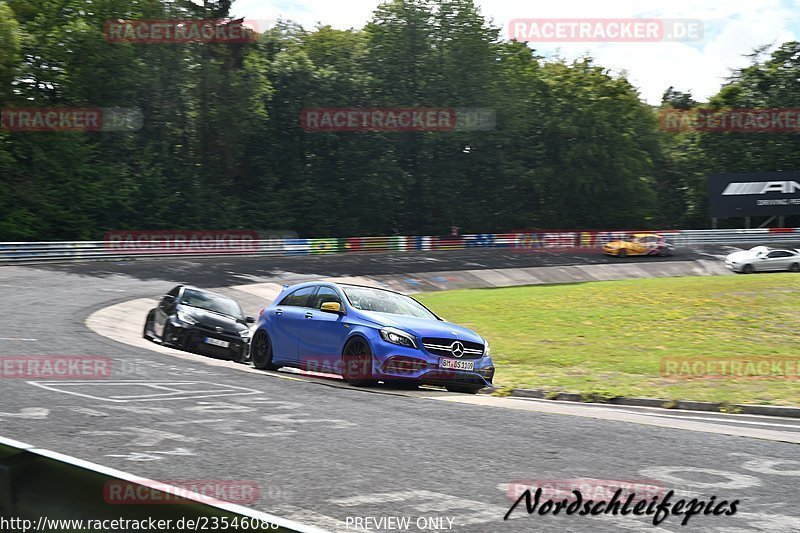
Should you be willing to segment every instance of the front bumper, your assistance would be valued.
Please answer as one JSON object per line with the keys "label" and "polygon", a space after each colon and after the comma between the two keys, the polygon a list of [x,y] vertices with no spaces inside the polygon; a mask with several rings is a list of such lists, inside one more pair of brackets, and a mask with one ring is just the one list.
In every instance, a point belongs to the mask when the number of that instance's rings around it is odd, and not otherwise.
{"label": "front bumper", "polygon": [[725,261],[725,267],[734,272],[740,272],[743,265],[739,264],[735,264],[729,261]]}
{"label": "front bumper", "polygon": [[[408,348],[388,343],[380,339],[373,339],[371,344],[373,352],[373,373],[374,379],[385,381],[412,381],[424,384],[444,385],[455,384],[472,385],[491,388],[495,370],[491,356],[482,356],[475,359],[442,357],[428,352],[423,348],[419,349]],[[443,359],[473,362],[474,370],[454,370],[441,368],[439,362]]]}
{"label": "front bumper", "polygon": [[[193,325],[174,320],[171,322],[173,338],[166,340],[171,344],[193,353],[235,360],[243,360],[248,355],[249,338],[244,338],[237,334],[232,334],[225,332],[210,331],[197,324]],[[206,342],[207,338],[228,342],[228,347],[220,347]]]}

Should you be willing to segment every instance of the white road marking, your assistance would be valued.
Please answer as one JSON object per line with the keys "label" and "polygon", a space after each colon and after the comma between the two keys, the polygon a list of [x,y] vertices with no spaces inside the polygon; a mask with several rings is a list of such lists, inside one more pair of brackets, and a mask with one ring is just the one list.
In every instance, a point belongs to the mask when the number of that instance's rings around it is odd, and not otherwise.
{"label": "white road marking", "polygon": [[15,413],[5,412],[0,412],[0,420],[4,418],[15,418],[31,420],[40,420],[48,418],[50,411],[49,409],[36,407],[30,407],[22,409]]}
{"label": "white road marking", "polygon": [[101,411],[89,408],[81,407],[70,407],[71,410],[78,413],[83,414],[90,417],[106,417],[110,416],[109,414]]}
{"label": "white road marking", "polygon": [[186,407],[182,410],[193,412],[209,412],[232,413],[243,413],[256,411],[256,409],[251,407],[223,402],[198,402],[198,405],[191,407]]}
{"label": "white road marking", "polygon": [[164,456],[196,456],[197,454],[187,449],[180,448],[170,451],[133,452],[128,454],[108,454],[106,457],[120,458],[136,462],[142,462],[162,460]]}
{"label": "white road marking", "polygon": [[312,524],[316,527],[323,529],[331,533],[352,533],[353,529],[349,528],[346,522],[334,518],[314,511],[291,505],[280,505],[266,509],[271,513],[289,517],[289,519],[298,521],[304,523]]}
{"label": "white road marking", "polygon": [[[357,425],[356,423],[341,419],[304,419],[297,418],[295,414],[288,413],[284,414],[266,415],[261,417],[262,420],[276,424],[321,424],[330,429],[343,429],[353,427]],[[305,414],[300,416],[306,416]]]}
{"label": "white road marking", "polygon": [[[738,473],[704,468],[685,466],[654,466],[639,470],[640,474],[680,486],[687,486],[699,488],[706,488],[738,490],[761,486],[761,481],[756,477]],[[702,482],[685,478],[675,473],[684,473],[703,474],[723,478],[728,481]]]}
{"label": "white road marking", "polygon": [[[773,459],[762,457],[755,457],[741,464],[742,468],[758,473],[772,475],[800,477],[800,461],[785,459]],[[795,470],[775,469],[779,465],[790,465],[796,468]],[[731,455],[746,455],[744,454],[732,454]]]}
{"label": "white road marking", "polygon": [[[84,397],[96,400],[119,403],[154,401],[165,401],[246,395],[261,394],[261,391],[236,386],[198,381],[150,381],[130,380],[122,381],[96,380],[94,381],[28,381],[27,383],[47,390]],[[139,394],[124,395],[120,394],[108,394],[100,397],[106,387],[117,388],[138,388]],[[171,392],[161,393],[151,392],[155,390],[167,390]],[[69,390],[70,388],[79,390]]]}
{"label": "white road marking", "polygon": [[30,342],[34,342],[38,341],[38,339],[32,338],[10,337],[0,337],[0,341],[11,341]]}
{"label": "white road marking", "polygon": [[245,421],[233,419],[204,419],[199,420],[195,420],[171,422],[164,422],[158,423],[171,426],[178,425],[201,424],[210,426],[214,429],[228,435],[236,435],[253,438],[283,437],[298,433],[293,429],[284,429],[268,432],[270,433],[260,432],[255,432],[237,429],[237,426],[246,423]]}
{"label": "white road marking", "polygon": [[598,409],[597,406],[583,405],[579,403],[555,402],[544,400],[515,399],[495,397],[486,395],[470,396],[452,394],[439,396],[425,396],[420,398],[480,406],[489,406],[552,414],[575,416],[604,420],[610,420],[664,428],[679,429],[707,433],[746,437],[781,442],[800,444],[800,433],[794,432],[736,426],[693,421],[693,417],[689,416],[679,419],[668,419],[643,413],[610,409]]}
{"label": "white road marking", "polygon": [[198,438],[181,435],[151,428],[135,427],[124,427],[119,430],[85,430],[80,432],[81,435],[96,436],[125,436],[134,437],[126,444],[131,446],[150,447],[156,446],[167,440],[173,440],[181,442],[195,442],[199,440]]}

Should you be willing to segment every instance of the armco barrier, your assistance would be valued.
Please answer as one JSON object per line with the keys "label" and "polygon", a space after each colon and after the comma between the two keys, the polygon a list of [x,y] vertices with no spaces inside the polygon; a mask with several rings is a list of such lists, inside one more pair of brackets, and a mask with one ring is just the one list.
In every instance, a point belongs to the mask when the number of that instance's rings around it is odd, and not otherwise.
{"label": "armco barrier", "polygon": [[[0,437],[0,532],[27,531],[53,532],[162,530],[167,531],[203,530],[210,531],[248,531],[324,533],[321,529],[304,525],[238,505],[219,501],[209,502],[202,495],[165,484],[141,479],[123,472]],[[146,503],[123,505],[109,497],[109,484],[143,496]],[[146,525],[136,527],[133,522]],[[102,527],[93,524],[103,523]]]}
{"label": "armco barrier", "polygon": [[[633,231],[541,231],[494,234],[471,234],[455,236],[401,236],[326,238],[281,238],[240,240],[230,239],[224,241],[224,247],[216,241],[107,241],[45,242],[0,242],[0,264],[132,259],[136,258],[238,256],[283,256],[364,252],[450,250],[478,247],[524,249],[586,249],[599,248],[606,242],[623,238]],[[800,228],[759,228],[752,229],[690,230],[671,230],[660,233],[678,247],[702,244],[759,244],[800,243]]]}

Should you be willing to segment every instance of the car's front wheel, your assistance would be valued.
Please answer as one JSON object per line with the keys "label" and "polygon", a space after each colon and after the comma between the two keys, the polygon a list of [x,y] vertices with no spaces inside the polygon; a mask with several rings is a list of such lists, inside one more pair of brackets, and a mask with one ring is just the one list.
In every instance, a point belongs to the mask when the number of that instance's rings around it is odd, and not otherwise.
{"label": "car's front wheel", "polygon": [[367,341],[357,336],[347,343],[343,351],[343,378],[352,385],[361,387],[375,384],[376,381],[373,376],[372,369],[372,353]]}
{"label": "car's front wheel", "polygon": [[481,387],[463,385],[446,385],[445,387],[449,392],[460,393],[472,394],[476,394],[483,388]]}
{"label": "car's front wheel", "polygon": [[143,331],[143,338],[147,340],[154,341],[153,326],[153,322],[154,312],[152,309],[148,314],[146,320]]}
{"label": "car's front wheel", "polygon": [[743,266],[742,271],[743,273],[747,274],[751,274],[754,270],[754,268],[752,264],[747,264]]}
{"label": "car's front wheel", "polygon": [[272,346],[269,337],[265,331],[259,329],[254,336],[251,342],[250,351],[251,360],[255,368],[263,370],[277,370],[279,367],[273,363],[273,355]]}
{"label": "car's front wheel", "polygon": [[622,258],[628,257],[627,256],[628,254],[626,249],[622,248],[623,249],[619,249],[617,253],[617,257]]}

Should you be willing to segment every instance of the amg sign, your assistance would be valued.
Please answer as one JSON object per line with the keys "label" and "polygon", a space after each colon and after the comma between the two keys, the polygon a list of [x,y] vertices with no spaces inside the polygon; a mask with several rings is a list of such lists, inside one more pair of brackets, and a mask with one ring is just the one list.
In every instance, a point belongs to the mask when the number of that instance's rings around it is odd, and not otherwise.
{"label": "amg sign", "polygon": [[800,172],[771,172],[767,173],[719,174],[709,176],[709,196],[710,216],[715,218],[784,215],[793,215],[800,214]]}

